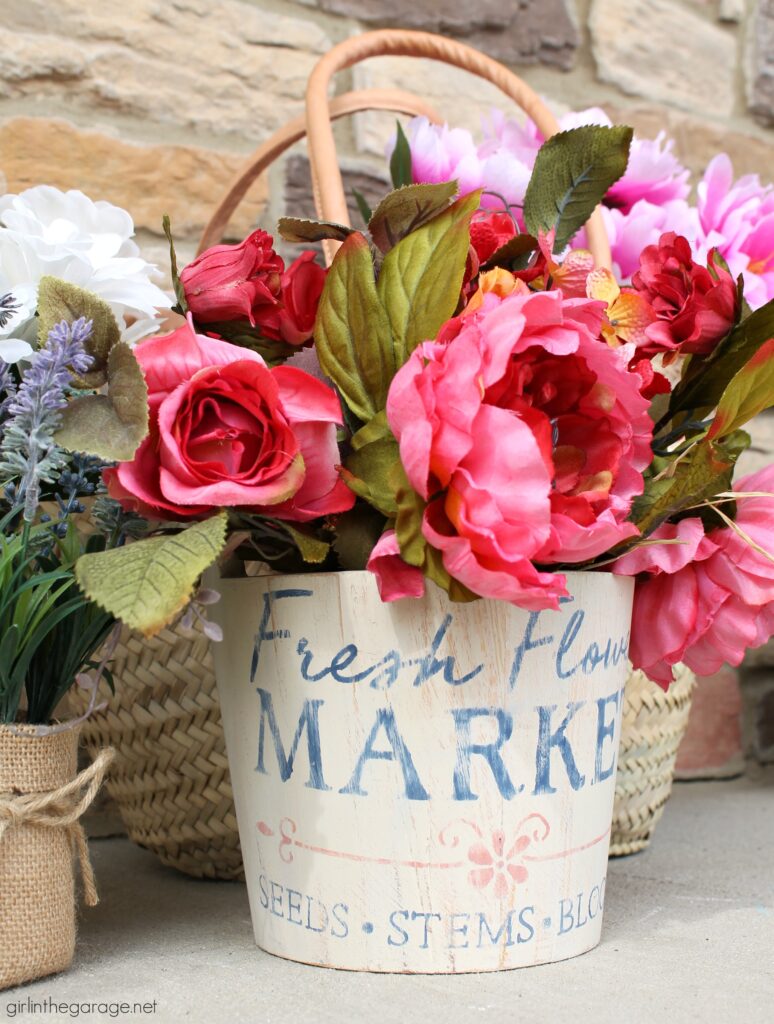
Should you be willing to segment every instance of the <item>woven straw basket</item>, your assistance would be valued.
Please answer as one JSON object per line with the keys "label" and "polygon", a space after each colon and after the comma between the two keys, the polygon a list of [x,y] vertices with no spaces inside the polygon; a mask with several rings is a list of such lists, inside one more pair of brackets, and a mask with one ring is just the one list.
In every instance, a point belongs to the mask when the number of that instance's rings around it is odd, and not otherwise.
{"label": "woven straw basket", "polygon": [[[195,876],[241,878],[241,857],[214,676],[207,641],[200,635],[188,639],[169,629],[150,641],[126,633],[114,659],[115,695],[109,696],[108,709],[85,724],[86,745],[96,747],[108,741],[118,749],[117,763],[107,784],[133,840],[156,852],[163,862]],[[401,90],[362,90],[328,98],[330,80],[336,72],[373,56],[392,55],[428,58],[458,66],[491,82],[531,117],[546,138],[560,129],[555,118],[536,93],[507,68],[466,45],[426,33],[382,29],[353,37],[334,47],[318,63],[309,79],[306,112],[282,128],[256,150],[229,186],[203,233],[198,252],[220,242],[232,215],[254,181],[292,145],[307,135],[317,211],[321,219],[346,224],[350,223],[331,121],[367,109],[425,116],[437,124],[442,118],[422,100]],[[661,789],[649,800],[646,794],[647,754],[639,733],[629,743],[627,726],[622,749],[637,749],[634,779],[621,783],[614,846],[635,842],[625,830],[636,822],[639,836],[647,833],[642,810],[649,802],[656,816],[663,805],[661,774],[667,762],[660,747],[654,762]],[[598,266],[610,266],[610,248],[600,210],[596,210],[587,224],[588,243]],[[639,685],[627,704],[627,722],[639,729],[639,713],[658,698]],[[328,240],[323,246],[329,263],[337,244]],[[667,698],[659,710],[669,718],[671,705]],[[655,736],[659,729],[649,718],[651,734]],[[673,731],[666,723],[663,734]]]}
{"label": "woven straw basket", "polygon": [[611,856],[620,856],[638,852],[647,846],[671,793],[677,752],[687,726],[695,677],[684,665],[676,667],[676,679],[666,693],[641,672],[633,672],[626,685],[610,849]]}
{"label": "woven straw basket", "polygon": [[192,876],[227,879],[243,878],[242,861],[224,738],[209,642],[197,627],[188,634],[168,629],[149,640],[125,630],[111,662],[116,691],[112,695],[103,681],[99,695],[108,703],[105,710],[88,718],[81,732],[90,752],[110,742],[118,754],[106,784],[132,840],[155,853],[162,862]]}

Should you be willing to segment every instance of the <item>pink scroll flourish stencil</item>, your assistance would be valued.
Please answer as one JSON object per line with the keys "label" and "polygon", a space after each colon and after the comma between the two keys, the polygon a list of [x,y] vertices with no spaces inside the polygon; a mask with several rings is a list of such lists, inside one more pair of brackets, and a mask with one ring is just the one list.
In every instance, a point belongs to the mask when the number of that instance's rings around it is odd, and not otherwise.
{"label": "pink scroll flourish stencil", "polygon": [[298,837],[296,821],[288,817],[282,818],[275,830],[265,821],[257,821],[257,830],[264,838],[278,838],[280,859],[287,864],[293,862],[295,850],[363,863],[422,869],[468,869],[467,881],[473,888],[486,889],[491,885],[495,895],[502,898],[529,878],[529,863],[565,858],[595,846],[609,837],[610,829],[586,843],[571,849],[542,853],[532,852],[547,840],[552,828],[544,815],[532,813],[521,820],[515,827],[508,830],[483,828],[468,819],[455,819],[441,829],[436,840],[439,850],[459,851],[458,859],[403,860],[394,858],[371,856],[307,843]]}

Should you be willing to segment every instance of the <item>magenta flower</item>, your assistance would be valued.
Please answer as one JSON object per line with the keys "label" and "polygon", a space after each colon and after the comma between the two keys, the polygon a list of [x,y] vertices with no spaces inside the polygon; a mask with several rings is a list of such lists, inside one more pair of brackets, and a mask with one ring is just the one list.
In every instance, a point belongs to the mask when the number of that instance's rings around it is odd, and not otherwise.
{"label": "magenta flower", "polygon": [[732,163],[726,154],[720,154],[711,161],[697,187],[697,207],[700,225],[697,238],[702,256],[711,248],[716,247],[728,264],[733,277],[743,273],[745,284],[745,297],[754,310],[774,297],[774,186],[762,186],[758,175],[746,175],[734,181]]}
{"label": "magenta flower", "polygon": [[692,242],[699,232],[698,214],[684,199],[674,199],[659,206],[645,199],[636,201],[627,214],[619,209],[603,208],[603,215],[610,240],[613,259],[613,271],[618,281],[627,282],[639,268],[640,254],[648,245],[657,245],[662,234],[668,230],[685,237]]}
{"label": "magenta flower", "polygon": [[[430,124],[426,118],[415,118],[409,126],[413,178],[417,182],[438,182],[458,178],[462,195],[481,187],[494,195],[483,195],[482,206],[493,209],[502,208],[502,198],[517,207],[522,204],[538,151],[544,140],[534,123],[528,119],[524,125],[494,110],[484,126],[484,140],[478,147],[469,131]],[[643,218],[642,207],[637,211],[633,231],[641,245],[637,253],[628,243],[620,259],[627,268],[626,278],[636,269],[639,252],[645,245],[655,243],[662,232],[671,229],[685,234],[687,204],[660,216],[656,212],[671,203],[683,203],[688,193],[688,172],[672,153],[672,143],[663,132],[654,140],[634,139],[626,175],[611,188],[605,202],[623,217],[621,234],[628,229],[627,218],[637,203],[644,201],[656,209],[649,218]],[[599,107],[566,114],[559,120],[562,131],[588,124],[610,126],[611,120]],[[671,221],[676,211],[678,223]]]}
{"label": "magenta flower", "polygon": [[435,183],[458,180],[463,196],[482,186],[481,164],[472,135],[465,129],[434,125],[425,117],[416,117],[408,125],[408,136],[412,157],[412,176],[416,183]]}

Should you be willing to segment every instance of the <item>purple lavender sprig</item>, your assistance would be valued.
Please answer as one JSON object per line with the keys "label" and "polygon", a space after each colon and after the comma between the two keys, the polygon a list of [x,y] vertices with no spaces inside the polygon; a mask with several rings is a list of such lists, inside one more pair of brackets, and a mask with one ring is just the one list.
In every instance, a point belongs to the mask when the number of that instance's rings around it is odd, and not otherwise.
{"label": "purple lavender sprig", "polygon": [[16,492],[17,498],[24,501],[24,518],[28,523],[34,520],[39,502],[41,482],[54,482],[67,463],[67,454],[55,444],[54,435],[61,422],[61,411],[67,404],[66,392],[74,373],[85,374],[93,360],[84,347],[92,333],[92,322],[80,317],[70,326],[64,319],[49,332],[46,342],[31,358],[31,364],[23,375],[18,390],[7,408],[8,417],[3,426],[3,436],[0,445],[0,473],[8,480],[20,480]]}
{"label": "purple lavender sprig", "polygon": [[5,415],[8,406],[14,397],[17,389],[16,380],[13,372],[8,364],[0,359],[0,429],[2,429],[2,421]]}

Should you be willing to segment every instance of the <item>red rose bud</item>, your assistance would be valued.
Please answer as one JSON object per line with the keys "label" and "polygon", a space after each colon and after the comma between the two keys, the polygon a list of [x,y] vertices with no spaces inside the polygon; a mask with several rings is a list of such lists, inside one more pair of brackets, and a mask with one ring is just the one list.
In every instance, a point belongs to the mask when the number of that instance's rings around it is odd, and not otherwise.
{"label": "red rose bud", "polygon": [[180,275],[188,306],[196,321],[204,324],[210,323],[247,320],[253,328],[274,319],[279,301],[284,263],[273,249],[273,237],[261,230],[256,230],[238,245],[219,245],[208,249],[182,271]]}
{"label": "red rose bud", "polygon": [[640,255],[640,268],[633,276],[632,285],[652,305],[657,320],[644,330],[650,342],[638,347],[642,354],[652,355],[661,352],[676,352],[706,355],[728,334],[737,319],[737,286],[728,271],[716,262],[716,250],[710,251],[707,268],[695,263],[687,239],[672,232],[662,234],[658,244],[646,247]]}
{"label": "red rose bud", "polygon": [[326,277],[327,271],[315,262],[315,253],[307,250],[291,264],[282,276],[281,287],[282,308],[279,315],[279,327],[281,339],[290,345],[301,346],[312,340],[317,311]]}
{"label": "red rose bud", "polygon": [[513,219],[508,213],[480,211],[474,217],[470,228],[471,244],[476,252],[480,264],[484,264],[493,256],[495,252],[509,241],[516,233],[516,229]]}

